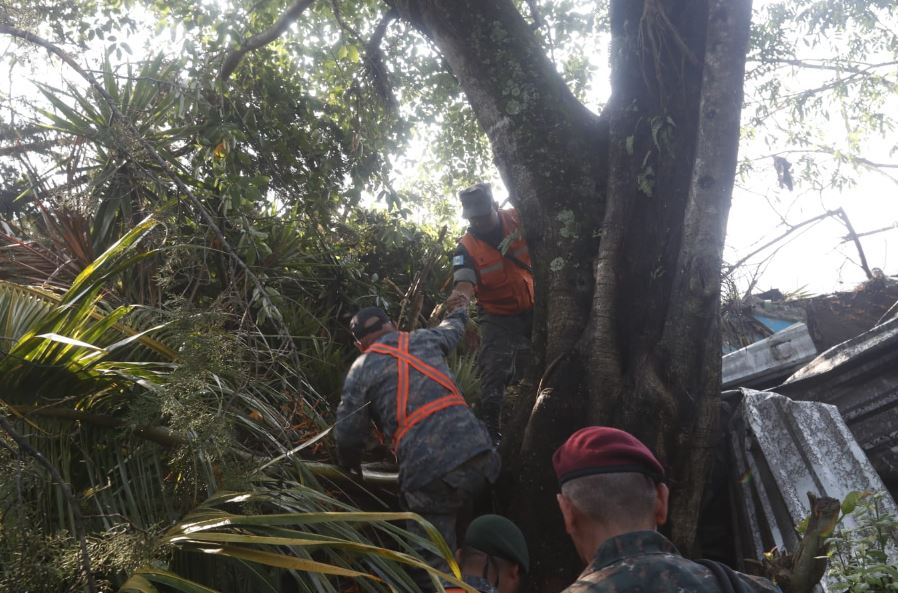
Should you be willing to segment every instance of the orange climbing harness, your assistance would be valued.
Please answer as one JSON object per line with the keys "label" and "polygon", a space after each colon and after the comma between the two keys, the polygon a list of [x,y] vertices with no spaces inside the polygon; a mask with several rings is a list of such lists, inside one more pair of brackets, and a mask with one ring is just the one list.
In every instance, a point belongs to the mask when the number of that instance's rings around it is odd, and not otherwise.
{"label": "orange climbing harness", "polygon": [[[398,452],[399,443],[406,433],[417,424],[433,414],[449,407],[467,404],[453,381],[442,372],[409,353],[409,332],[399,332],[396,347],[378,343],[373,344],[366,349],[366,353],[371,352],[392,356],[397,359],[398,379],[397,383],[396,412],[397,426],[393,436],[392,445],[394,453]],[[409,380],[409,366],[446,389],[449,393],[416,409],[412,413],[408,414]]]}

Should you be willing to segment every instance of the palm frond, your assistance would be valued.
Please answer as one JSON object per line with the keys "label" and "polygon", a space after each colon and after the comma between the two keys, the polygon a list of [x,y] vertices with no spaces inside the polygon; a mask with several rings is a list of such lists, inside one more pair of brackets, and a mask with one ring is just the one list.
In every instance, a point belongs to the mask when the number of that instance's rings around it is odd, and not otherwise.
{"label": "palm frond", "polygon": [[[297,483],[262,481],[252,492],[222,492],[210,498],[165,532],[161,541],[181,552],[228,560],[238,560],[270,568],[289,570],[303,590],[339,591],[333,582],[325,577],[362,579],[358,584],[367,591],[417,591],[406,572],[407,567],[425,571],[435,578],[466,588],[457,578],[458,572],[451,553],[437,530],[414,513],[359,512],[323,494],[319,487]],[[142,568],[135,572],[136,580],[126,582],[121,591],[140,590],[144,579],[169,585],[180,591],[215,591],[202,583],[165,572],[163,580],[158,580],[153,569]],[[440,573],[421,560],[416,550],[423,548],[444,556],[456,572],[456,576]],[[418,521],[429,535],[429,539],[421,538],[394,523]],[[275,512],[263,513],[243,511],[259,508]]]}

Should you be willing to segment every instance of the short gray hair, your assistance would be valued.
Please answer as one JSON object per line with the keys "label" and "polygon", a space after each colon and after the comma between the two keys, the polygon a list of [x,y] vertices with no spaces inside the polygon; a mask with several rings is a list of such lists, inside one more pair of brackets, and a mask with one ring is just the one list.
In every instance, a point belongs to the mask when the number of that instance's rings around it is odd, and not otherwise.
{"label": "short gray hair", "polygon": [[657,494],[655,484],[651,478],[641,473],[609,473],[589,475],[567,481],[561,486],[562,493],[575,507],[595,522],[604,525],[626,526],[645,523],[653,518]]}

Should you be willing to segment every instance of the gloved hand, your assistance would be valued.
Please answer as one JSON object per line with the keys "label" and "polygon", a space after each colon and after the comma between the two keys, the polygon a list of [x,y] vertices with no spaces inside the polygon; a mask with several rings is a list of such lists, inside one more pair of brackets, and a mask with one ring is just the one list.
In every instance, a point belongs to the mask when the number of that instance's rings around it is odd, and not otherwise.
{"label": "gloved hand", "polygon": [[338,447],[337,454],[338,462],[339,466],[350,473],[354,473],[361,476],[361,463],[362,453],[361,449],[353,448],[342,448]]}
{"label": "gloved hand", "polygon": [[468,296],[458,291],[453,291],[446,300],[444,306],[445,313],[447,314],[459,308],[468,306],[469,300]]}

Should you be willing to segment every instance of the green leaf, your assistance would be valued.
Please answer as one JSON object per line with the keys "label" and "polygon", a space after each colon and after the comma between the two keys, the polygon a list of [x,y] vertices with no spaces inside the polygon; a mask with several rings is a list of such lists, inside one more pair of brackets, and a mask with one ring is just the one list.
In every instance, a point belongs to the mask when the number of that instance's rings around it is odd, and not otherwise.
{"label": "green leaf", "polygon": [[860,491],[852,491],[847,494],[842,502],[841,507],[843,514],[851,514],[856,508],[860,499],[863,497],[864,493]]}
{"label": "green leaf", "polygon": [[807,530],[811,516],[810,518],[810,514],[797,524],[795,528],[797,533],[803,535]]}
{"label": "green leaf", "polygon": [[135,573],[123,584],[119,591],[123,593],[131,592],[142,593],[159,593],[157,588],[141,574]]}
{"label": "green leaf", "polygon": [[[108,262],[120,256],[129,248],[145,237],[157,224],[153,217],[149,216],[139,223],[99,256],[76,277],[69,292],[76,293],[98,274],[103,266]],[[81,294],[77,294],[74,300],[80,298]]]}
{"label": "green leaf", "polygon": [[[134,573],[146,580],[156,582],[165,585],[183,593],[219,593],[218,591],[181,577],[174,573],[159,569],[149,568],[139,569]],[[121,590],[126,591],[125,587],[131,582],[130,579]]]}
{"label": "green leaf", "polygon": [[99,352],[105,352],[104,349],[85,342],[64,336],[52,333],[48,333],[44,334],[40,334],[35,337],[45,339],[52,341],[93,350]]}

